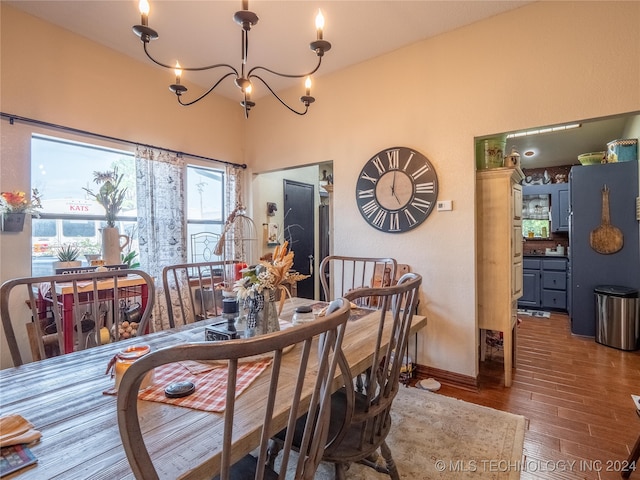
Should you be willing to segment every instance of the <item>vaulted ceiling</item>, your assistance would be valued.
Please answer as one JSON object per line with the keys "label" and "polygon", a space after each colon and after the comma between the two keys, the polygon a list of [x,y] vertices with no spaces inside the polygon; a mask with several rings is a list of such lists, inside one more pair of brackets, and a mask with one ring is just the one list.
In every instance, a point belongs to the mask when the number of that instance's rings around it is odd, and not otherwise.
{"label": "vaulted ceiling", "polygon": [[[528,4],[531,0],[496,1],[456,0],[441,1],[373,0],[249,0],[249,7],[261,20],[250,31],[248,67],[260,65],[285,73],[303,73],[315,65],[315,55],[309,48],[309,43],[316,39],[314,19],[318,9],[322,10],[325,20],[324,39],[332,43],[332,48],[324,57],[322,66],[316,77],[345,68],[427,38],[432,37]],[[227,63],[239,69],[241,56],[240,29],[231,17],[243,6],[239,0],[200,1],[184,0],[150,0],[149,24],[161,37],[148,46],[154,56],[171,65],[178,59],[183,66],[194,66]],[[133,34],[131,27],[141,22],[136,0],[117,1],[111,0],[80,1],[74,0],[1,0],[6,3],[143,62],[151,63],[144,55],[139,38]],[[620,137],[624,127],[624,117],[584,123],[581,128],[563,133],[551,133],[514,139],[508,142],[507,151],[513,144],[521,153],[534,149],[539,155],[523,158],[523,166],[531,168],[577,163],[577,154],[605,150],[606,142]],[[187,72],[183,76],[183,82],[209,87],[220,74]],[[265,76],[272,88],[277,91],[300,84],[302,95],[302,81]],[[228,78],[216,91],[230,98],[239,100],[239,91]],[[158,68],[158,74],[167,77],[167,85],[174,82],[173,73]],[[252,94],[256,99],[269,92],[259,84]]]}
{"label": "vaulted ceiling", "polygon": [[[407,45],[487,18],[527,4],[531,0],[493,1],[417,1],[395,0],[378,1],[328,0],[250,0],[248,6],[261,19],[250,31],[248,68],[258,64],[281,72],[300,73],[307,71],[315,64],[315,54],[309,49],[309,42],[316,40],[315,15],[320,8],[325,18],[324,39],[332,43],[332,48],[326,55],[318,75],[327,74],[375,57]],[[241,52],[241,29],[233,20],[234,13],[242,8],[242,1],[150,0],[149,26],[159,32],[159,38],[150,44],[150,51],[167,64],[174,65],[177,59],[184,66],[196,66],[226,63],[240,68]],[[146,61],[140,40],[133,33],[131,27],[141,21],[136,0],[57,1],[3,0],[4,2],[139,60]],[[206,84],[217,75],[185,73],[185,81]],[[302,82],[268,77],[270,85],[277,91]],[[220,92],[232,98],[237,98],[238,91],[231,80]],[[265,89],[256,88],[254,95],[258,97],[267,93]],[[172,82],[171,74],[160,70],[158,75],[166,75],[168,84]]]}

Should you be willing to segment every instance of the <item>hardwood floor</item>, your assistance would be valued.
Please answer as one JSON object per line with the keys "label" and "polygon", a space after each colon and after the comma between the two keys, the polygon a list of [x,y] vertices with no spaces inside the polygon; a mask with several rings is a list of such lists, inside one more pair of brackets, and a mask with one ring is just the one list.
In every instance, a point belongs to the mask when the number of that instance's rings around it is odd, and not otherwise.
{"label": "hardwood floor", "polygon": [[[525,416],[527,420],[527,429],[524,442],[525,466],[530,470],[521,472],[521,479],[596,479],[620,479],[620,463],[626,460],[640,433],[640,420],[632,402],[631,393],[640,395],[640,351],[626,352],[598,344],[593,339],[571,336],[568,315],[552,313],[550,319],[522,316],[518,330],[517,358],[512,388],[504,388],[504,375],[501,350],[489,349],[486,361],[480,364],[479,391],[469,391],[444,384],[438,393],[474,403]],[[640,479],[640,466],[630,479]]]}

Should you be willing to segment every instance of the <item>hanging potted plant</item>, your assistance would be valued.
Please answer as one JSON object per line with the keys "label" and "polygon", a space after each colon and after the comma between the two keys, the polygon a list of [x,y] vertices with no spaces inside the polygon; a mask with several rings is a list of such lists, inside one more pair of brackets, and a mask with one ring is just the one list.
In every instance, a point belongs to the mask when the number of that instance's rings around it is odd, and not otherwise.
{"label": "hanging potted plant", "polygon": [[2,192],[0,195],[0,211],[2,212],[1,225],[2,231],[9,232],[21,232],[23,229],[25,216],[28,214],[32,216],[39,217],[38,209],[42,209],[40,195],[37,189],[32,189],[32,199],[28,198],[25,192],[20,191],[8,192]]}
{"label": "hanging potted plant", "polygon": [[120,264],[121,252],[129,242],[129,237],[125,235],[120,235],[116,226],[116,218],[122,207],[126,197],[127,188],[121,186],[124,175],[118,173],[117,167],[112,170],[104,172],[94,171],[94,183],[100,186],[96,192],[83,186],[83,189],[101,205],[105,210],[105,218],[107,225],[102,231],[102,257],[108,265]]}

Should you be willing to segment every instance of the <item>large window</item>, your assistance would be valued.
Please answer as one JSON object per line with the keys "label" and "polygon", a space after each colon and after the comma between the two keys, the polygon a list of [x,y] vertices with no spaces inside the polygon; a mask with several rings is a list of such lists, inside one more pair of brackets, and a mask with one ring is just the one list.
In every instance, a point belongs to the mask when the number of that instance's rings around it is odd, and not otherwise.
{"label": "large window", "polygon": [[106,226],[104,209],[82,187],[95,191],[98,186],[94,182],[94,172],[104,172],[117,168],[119,173],[124,174],[123,184],[127,189],[126,199],[118,219],[118,227],[122,233],[132,237],[131,247],[134,251],[137,244],[136,227],[137,214],[136,207],[135,158],[130,152],[111,149],[34,134],[31,146],[31,170],[32,186],[41,192],[43,209],[40,218],[33,218],[32,241],[32,274],[37,275],[46,275],[54,273],[53,264],[57,259],[56,253],[60,247],[71,244],[79,248],[81,256],[77,259],[88,265],[85,255],[100,254],[100,228]]}
{"label": "large window", "polygon": [[[133,153],[35,134],[32,138],[31,172],[33,188],[37,188],[41,193],[43,209],[40,218],[32,218],[32,275],[48,275],[53,273],[57,250],[62,246],[75,245],[81,252],[79,259],[84,266],[89,263],[86,255],[101,254],[101,228],[106,226],[104,209],[83,188],[96,192],[100,186],[94,182],[95,172],[107,172],[117,168],[118,172],[124,174],[122,185],[127,188],[126,199],[117,219],[117,226],[122,234],[130,236],[131,240],[124,253],[139,251],[137,240],[137,216],[135,159]],[[218,237],[222,232],[225,219],[225,175],[223,170],[191,165],[187,167],[186,195],[187,211],[187,262],[220,259],[213,254]]]}
{"label": "large window", "polygon": [[214,255],[215,244],[222,231],[225,219],[224,198],[224,172],[220,170],[193,166],[188,166],[187,171],[187,205],[188,211],[187,216],[188,262],[198,262],[214,260],[221,260]]}

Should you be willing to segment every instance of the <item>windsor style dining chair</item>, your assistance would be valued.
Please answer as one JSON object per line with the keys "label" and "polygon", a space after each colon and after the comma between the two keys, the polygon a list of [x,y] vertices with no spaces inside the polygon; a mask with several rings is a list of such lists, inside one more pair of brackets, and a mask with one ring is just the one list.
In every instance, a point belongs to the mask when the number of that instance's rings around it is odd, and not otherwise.
{"label": "windsor style dining chair", "polygon": [[[142,425],[150,419],[139,413],[138,392],[143,379],[150,370],[169,363],[187,361],[223,361],[228,369],[224,414],[212,414],[212,423],[216,415],[224,415],[222,431],[211,431],[211,448],[220,452],[219,473],[214,479],[260,479],[291,478],[294,471],[296,479],[313,479],[325,445],[332,387],[350,309],[349,301],[339,299],[333,304],[334,310],[323,318],[281,331],[245,339],[181,344],[161,349],[140,358],[129,367],[123,377],[118,390],[117,409],[119,429],[126,455],[136,478],[147,480],[158,479],[158,473],[147,448],[150,440],[145,443]],[[252,407],[252,414],[261,418],[261,433],[257,456],[248,455],[235,462],[232,457],[233,443],[250,441],[236,433],[247,419],[236,417],[236,410],[242,402],[243,394],[236,400],[236,387],[239,363],[257,356],[271,356],[271,367],[261,375],[269,375],[268,396]],[[285,425],[292,434],[285,437],[279,474],[265,464],[270,437]],[[290,456],[295,424],[303,413],[308,420],[304,422],[297,460]],[[312,347],[319,343],[313,338],[321,335],[324,339],[322,348],[312,355]],[[284,354],[299,355],[299,360],[283,363]],[[296,346],[290,353],[286,353],[285,348]],[[175,451],[176,458],[180,457],[180,448]],[[300,400],[310,398],[309,402]]]}
{"label": "windsor style dining chair", "polygon": [[32,359],[37,360],[86,348],[146,333],[155,297],[155,287],[152,277],[142,270],[129,269],[101,272],[89,272],[18,278],[5,281],[0,288],[0,313],[2,324],[14,365],[18,366],[25,363],[19,339],[28,339]]}
{"label": "windsor style dining chair", "polygon": [[[407,273],[401,277],[396,285],[382,288],[362,288],[353,290],[344,296],[351,302],[374,296],[380,300],[380,308],[376,311],[379,318],[377,332],[372,331],[370,350],[373,354],[364,377],[363,390],[353,378],[350,365],[342,359],[340,365],[344,386],[332,395],[329,433],[322,460],[335,464],[335,479],[343,480],[349,464],[359,462],[387,474],[394,480],[399,480],[400,476],[394,463],[391,451],[386,442],[387,435],[391,428],[390,408],[400,386],[399,378],[414,313],[416,309],[422,277],[415,273]],[[270,461],[274,458],[286,432],[282,431],[275,436]],[[385,462],[384,467],[375,461],[379,449]],[[357,320],[349,323],[349,328],[357,328]],[[300,425],[298,425],[295,439],[300,439]]]}
{"label": "windsor style dining chair", "polygon": [[163,268],[162,277],[162,286],[167,308],[168,328],[173,328],[177,325],[190,323],[207,318],[219,316],[222,311],[222,292],[221,287],[235,277],[235,267],[238,263],[234,261],[226,261],[220,260],[170,265]]}
{"label": "windsor style dining chair", "polygon": [[[391,285],[395,281],[398,268],[397,260],[390,258],[360,257],[350,256],[333,256],[324,257],[319,267],[321,283],[325,300],[337,298],[356,288]],[[369,298],[359,298],[356,303],[360,306],[375,306],[377,302],[375,297]]]}

